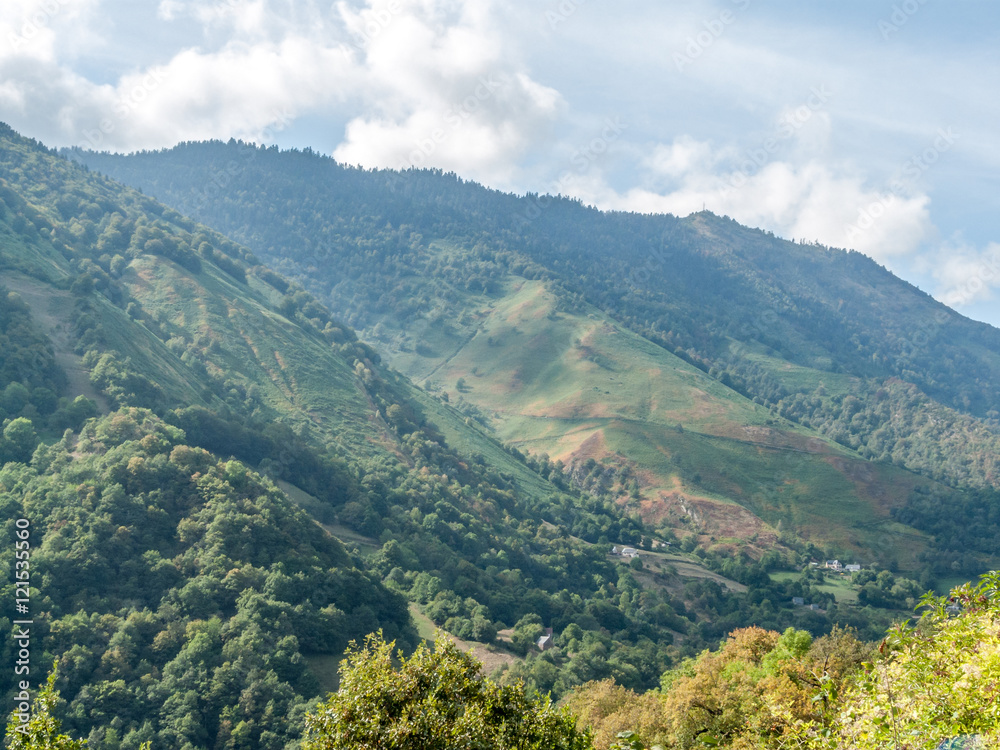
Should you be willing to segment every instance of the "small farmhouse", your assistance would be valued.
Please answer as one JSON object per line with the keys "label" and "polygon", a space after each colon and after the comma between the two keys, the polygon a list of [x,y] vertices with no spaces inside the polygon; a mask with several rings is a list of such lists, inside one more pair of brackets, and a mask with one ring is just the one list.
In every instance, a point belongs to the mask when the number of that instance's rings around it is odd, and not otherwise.
{"label": "small farmhouse", "polygon": [[546,628],[544,634],[536,640],[536,647],[541,651],[547,651],[554,647],[554,632],[552,628]]}
{"label": "small farmhouse", "polygon": [[633,558],[638,556],[638,551],[636,548],[625,546],[620,547],[615,545],[612,549],[611,554],[619,556]]}

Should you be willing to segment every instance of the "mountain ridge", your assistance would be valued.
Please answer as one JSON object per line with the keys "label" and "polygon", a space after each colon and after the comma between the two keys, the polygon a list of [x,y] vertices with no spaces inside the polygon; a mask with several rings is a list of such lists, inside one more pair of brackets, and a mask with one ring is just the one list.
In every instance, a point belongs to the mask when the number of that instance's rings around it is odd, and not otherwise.
{"label": "mountain ridge", "polygon": [[[230,141],[186,144],[165,151],[121,156],[74,152],[69,155],[156,194],[246,243],[267,262],[301,282],[351,324],[396,367],[454,403],[514,445],[581,464],[590,458],[639,466],[645,516],[654,519],[656,496],[670,497],[678,480],[691,497],[707,494],[723,505],[734,497],[775,526],[782,491],[759,484],[749,458],[692,445],[693,465],[666,463],[636,442],[639,432],[625,429],[615,446],[592,455],[581,448],[586,438],[603,441],[605,432],[594,425],[568,450],[530,424],[535,406],[511,417],[507,403],[531,391],[565,402],[543,407],[591,419],[625,393],[630,405],[619,416],[641,424],[652,381],[635,381],[593,391],[608,403],[589,406],[580,394],[596,387],[589,372],[609,362],[628,361],[646,346],[637,339],[624,352],[605,339],[596,351],[586,343],[587,316],[601,317],[685,361],[659,370],[681,373],[691,365],[764,410],[722,426],[723,433],[762,445],[783,430],[797,441],[814,440],[833,456],[846,448],[838,479],[793,480],[813,499],[846,479],[844,499],[872,493],[849,477],[878,472],[887,486],[868,500],[886,522],[906,510],[917,490],[948,498],[934,479],[958,487],[996,487],[997,476],[988,457],[994,452],[1000,369],[1000,331],[964,318],[859,253],[787,242],[708,213],[677,217],[597,211],[565,198],[508,195],[432,170],[396,172],[345,167],[311,152],[282,152]],[[538,306],[524,336],[495,312],[532,283],[556,301],[546,310]],[[573,404],[548,389],[542,361],[576,394]],[[945,440],[961,459],[928,458],[929,440]],[[889,478],[892,463],[924,472],[929,480]],[[520,363],[520,372],[486,374],[492,358]],[[712,467],[734,462],[745,469],[736,485]],[[925,396],[896,398],[895,380],[914,384]],[[668,458],[684,449],[668,449],[661,436],[640,438]],[[882,415],[885,391],[905,418]],[[857,455],[880,462],[858,471],[846,469]],[[713,390],[714,405],[739,403],[737,396]],[[934,433],[935,416],[946,415],[951,433]],[[690,409],[675,419],[693,437]],[[201,191],[214,175],[228,176],[209,191]],[[335,280],[324,271],[331,266],[348,270]],[[672,525],[679,534],[685,531],[677,511]]]}

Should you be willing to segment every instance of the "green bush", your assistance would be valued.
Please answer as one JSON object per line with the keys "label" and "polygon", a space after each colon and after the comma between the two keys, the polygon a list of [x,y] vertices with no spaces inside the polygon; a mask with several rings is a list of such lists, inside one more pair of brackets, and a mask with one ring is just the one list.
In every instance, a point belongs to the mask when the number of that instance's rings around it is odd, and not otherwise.
{"label": "green bush", "polygon": [[588,731],[577,731],[575,719],[565,711],[555,709],[547,699],[530,699],[521,686],[501,686],[482,676],[480,663],[443,637],[432,647],[423,644],[408,658],[399,652],[394,667],[393,645],[378,635],[369,636],[360,648],[354,649],[341,669],[341,688],[307,717],[307,736],[303,746],[307,750],[356,750],[360,748],[381,748],[397,750],[452,750],[459,747],[486,750],[588,750],[591,745]]}

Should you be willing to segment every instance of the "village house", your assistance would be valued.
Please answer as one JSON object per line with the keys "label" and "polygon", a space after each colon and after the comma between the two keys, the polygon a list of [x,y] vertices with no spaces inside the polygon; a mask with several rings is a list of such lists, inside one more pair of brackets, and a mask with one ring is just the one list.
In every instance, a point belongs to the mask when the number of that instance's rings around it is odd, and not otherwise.
{"label": "village house", "polygon": [[549,650],[554,647],[554,636],[552,628],[546,628],[544,635],[538,638],[536,645],[539,650],[543,652]]}
{"label": "village house", "polygon": [[620,547],[615,545],[612,549],[611,554],[613,555],[631,558],[637,557],[639,553],[636,548],[625,546]]}

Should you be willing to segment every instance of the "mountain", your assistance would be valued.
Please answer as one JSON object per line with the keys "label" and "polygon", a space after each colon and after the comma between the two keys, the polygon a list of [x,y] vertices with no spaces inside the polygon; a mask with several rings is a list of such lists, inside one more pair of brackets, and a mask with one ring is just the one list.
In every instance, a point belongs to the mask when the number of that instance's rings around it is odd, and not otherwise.
{"label": "mountain", "polygon": [[[647,481],[632,466],[574,465],[571,472],[508,445],[471,400],[415,386],[305,288],[262,264],[250,249],[144,195],[0,126],[0,497],[6,539],[0,559],[14,572],[30,561],[31,685],[56,663],[64,726],[100,748],[137,748],[145,741],[168,747],[282,747],[301,736],[304,712],[335,679],[344,644],[378,629],[408,650],[429,621],[493,654],[510,679],[559,695],[588,680],[613,678],[634,690],[656,686],[661,674],[740,625],[802,626],[820,634],[848,622],[873,639],[917,594],[917,583],[884,571],[863,586],[868,607],[852,607],[813,574],[799,575],[812,552],[796,537],[753,554],[733,554],[727,541],[698,547],[696,535],[649,523],[615,500],[625,489],[640,494]],[[599,335],[649,348],[649,357],[734,413],[770,416],[696,369],[620,325]],[[504,296],[468,293],[498,305],[496,326],[529,312],[547,321],[548,286],[524,286]],[[777,454],[795,471],[794,451],[765,449],[761,441],[745,450],[743,471],[763,477],[773,464],[751,462],[752,449]],[[10,641],[0,653],[0,691],[12,700],[17,656]],[[562,339],[598,319],[602,312],[584,304],[565,313]],[[681,446],[743,443],[686,428],[672,431]],[[533,646],[546,627],[554,628],[556,647],[539,655]],[[826,442],[822,460],[863,462]],[[640,559],[611,556],[612,544],[642,547]],[[797,595],[824,604],[822,612],[792,605]],[[12,575],[1,592],[13,602],[21,591]],[[772,440],[805,439],[793,424]],[[924,481],[893,467],[877,468],[915,483]],[[498,307],[523,294],[523,311]],[[573,377],[594,377],[588,364]]]}
{"label": "mountain", "polygon": [[803,539],[834,555],[914,569],[927,565],[939,575],[979,572],[991,563],[998,539],[1000,330],[962,317],[859,253],[787,242],[706,212],[682,218],[601,212],[563,198],[506,195],[434,170],[372,171],[346,167],[311,152],[282,152],[231,142],[187,143],[170,150],[124,156],[73,151],[69,156],[149,193],[249,247],[264,263],[298,282],[353,327],[388,363],[520,452],[633,510],[662,532],[695,537],[703,544],[744,544],[763,551],[777,540]]}

